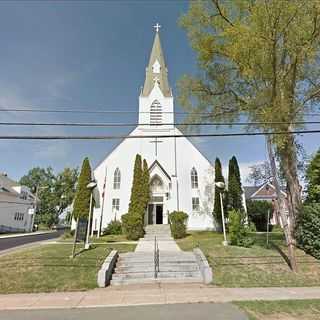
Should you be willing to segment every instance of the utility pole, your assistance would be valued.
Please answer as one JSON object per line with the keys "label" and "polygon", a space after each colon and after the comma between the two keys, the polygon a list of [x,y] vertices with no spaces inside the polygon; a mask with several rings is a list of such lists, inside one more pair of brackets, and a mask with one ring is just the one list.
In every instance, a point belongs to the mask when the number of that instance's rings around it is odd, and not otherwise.
{"label": "utility pole", "polygon": [[270,136],[266,137],[267,141],[267,146],[270,164],[272,174],[273,178],[273,183],[275,187],[277,195],[278,205],[281,219],[288,249],[288,252],[292,271],[297,272],[297,263],[295,254],[295,250],[293,238],[291,232],[289,222],[290,224],[289,218],[286,214],[284,209],[285,207],[284,200],[279,183],[277,177],[277,171],[274,153],[273,152],[271,138]]}

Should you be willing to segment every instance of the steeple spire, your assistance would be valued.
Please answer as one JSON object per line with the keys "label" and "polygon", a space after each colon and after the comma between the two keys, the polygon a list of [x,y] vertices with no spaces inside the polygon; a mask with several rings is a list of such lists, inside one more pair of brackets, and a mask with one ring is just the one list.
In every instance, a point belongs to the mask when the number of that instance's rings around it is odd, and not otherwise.
{"label": "steeple spire", "polygon": [[160,40],[159,31],[160,26],[158,23],[153,27],[156,29],[154,41],[149,60],[149,63],[146,69],[146,76],[144,85],[140,96],[148,96],[152,90],[155,84],[154,78],[158,78],[157,82],[162,92],[165,97],[170,97],[172,96],[168,81],[168,77],[167,73],[168,73],[165,62]]}

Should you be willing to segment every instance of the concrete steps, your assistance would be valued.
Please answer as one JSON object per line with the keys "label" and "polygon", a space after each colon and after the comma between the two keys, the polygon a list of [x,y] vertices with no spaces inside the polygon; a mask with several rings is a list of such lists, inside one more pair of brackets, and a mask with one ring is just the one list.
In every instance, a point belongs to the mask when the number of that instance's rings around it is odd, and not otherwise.
{"label": "concrete steps", "polygon": [[[184,252],[180,250],[171,236],[170,225],[151,225],[146,227],[146,233],[144,238],[140,239],[135,252],[120,254],[116,266],[114,274],[112,276],[111,285],[117,285],[161,282],[202,282],[202,278],[199,266],[196,258],[193,252]],[[155,280],[154,267],[154,238],[157,238],[159,249],[159,271]]]}

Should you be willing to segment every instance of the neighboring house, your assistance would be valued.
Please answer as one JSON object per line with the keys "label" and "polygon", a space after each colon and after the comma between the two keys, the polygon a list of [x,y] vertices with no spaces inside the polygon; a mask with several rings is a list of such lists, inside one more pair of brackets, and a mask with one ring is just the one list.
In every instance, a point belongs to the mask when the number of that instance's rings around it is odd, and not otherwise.
{"label": "neighboring house", "polygon": [[4,173],[0,173],[0,233],[9,232],[28,232],[32,231],[33,227],[34,219],[34,209],[35,197],[30,191],[28,187],[20,185],[16,182],[12,180]]}
{"label": "neighboring house", "polygon": [[[272,183],[268,182],[265,183],[259,186],[246,186],[244,187],[245,199],[246,201],[250,200],[255,201],[267,201],[272,202],[273,206],[273,211],[271,217],[270,223],[273,225],[278,225],[276,224],[282,225],[280,217],[279,208],[277,199],[277,195],[275,187]],[[284,198],[287,199],[287,195],[285,191],[281,189],[281,192]],[[286,211],[287,209],[287,204],[286,206]],[[285,201],[286,205],[287,201]]]}
{"label": "neighboring house", "polygon": [[[213,169],[211,164],[206,158],[175,125],[174,112],[174,99],[168,78],[168,71],[160,41],[159,32],[156,32],[145,76],[145,81],[139,96],[139,125],[94,169],[94,176],[97,182],[97,189],[99,193],[99,203],[93,214],[93,230],[97,232],[101,224],[102,230],[115,218],[120,219],[122,215],[128,212],[133,176],[133,169],[136,154],[140,154],[147,162],[149,166],[151,197],[145,215],[145,224],[168,224],[168,213],[178,209],[188,214],[188,228],[200,230],[215,229],[215,224],[212,213],[213,207]],[[131,136],[137,136],[142,137],[136,139]]]}

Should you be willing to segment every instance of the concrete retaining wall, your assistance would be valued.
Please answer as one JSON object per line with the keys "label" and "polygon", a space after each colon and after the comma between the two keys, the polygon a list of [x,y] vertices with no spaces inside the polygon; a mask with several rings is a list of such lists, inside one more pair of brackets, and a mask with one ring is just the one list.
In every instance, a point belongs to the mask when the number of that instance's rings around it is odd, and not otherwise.
{"label": "concrete retaining wall", "polygon": [[98,270],[97,281],[99,287],[104,287],[109,286],[112,275],[114,269],[118,258],[118,251],[116,250],[112,250],[108,256],[106,258],[99,271]]}
{"label": "concrete retaining wall", "polygon": [[205,256],[201,250],[200,248],[195,248],[193,251],[196,257],[197,262],[199,266],[202,277],[205,284],[208,284],[212,282],[213,278],[212,268],[210,266]]}

